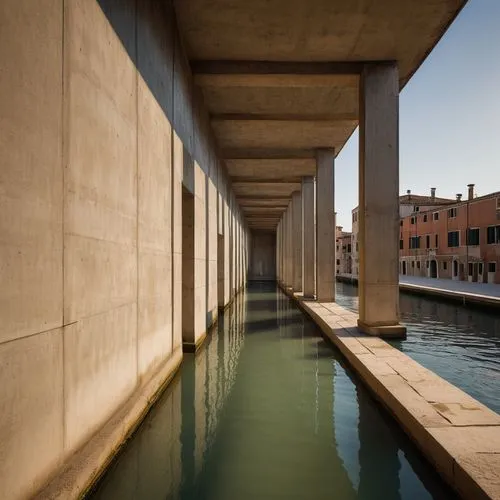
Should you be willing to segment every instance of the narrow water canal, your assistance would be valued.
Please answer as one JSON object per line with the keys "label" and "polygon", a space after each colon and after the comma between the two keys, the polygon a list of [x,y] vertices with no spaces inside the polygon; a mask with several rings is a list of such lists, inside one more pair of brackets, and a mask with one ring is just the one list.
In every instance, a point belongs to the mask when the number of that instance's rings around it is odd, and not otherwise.
{"label": "narrow water canal", "polygon": [[[391,341],[393,345],[426,367],[460,388],[496,412],[500,414],[500,314],[449,303],[430,298],[402,293],[400,297],[400,308],[401,320],[408,328],[407,339],[403,341]],[[350,284],[338,283],[336,300],[341,305],[354,311],[358,310],[358,289]]]}
{"label": "narrow water canal", "polygon": [[292,302],[272,285],[254,283],[219,320],[218,331],[214,332],[197,356],[186,355],[180,372],[149,414],[116,461],[111,466],[92,495],[93,499],[209,499],[213,500],[288,499],[353,499],[380,500],[447,498],[454,497],[393,421],[373,400],[329,344],[324,342],[314,324],[300,312]]}

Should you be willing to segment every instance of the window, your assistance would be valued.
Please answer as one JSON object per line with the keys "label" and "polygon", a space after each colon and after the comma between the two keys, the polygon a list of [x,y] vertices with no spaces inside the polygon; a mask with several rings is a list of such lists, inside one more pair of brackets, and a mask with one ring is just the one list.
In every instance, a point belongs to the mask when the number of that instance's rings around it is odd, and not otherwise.
{"label": "window", "polygon": [[421,207],[417,206],[415,208],[415,212],[419,212],[420,208]]}
{"label": "window", "polygon": [[403,224],[403,220],[400,220],[400,225],[402,228]]}
{"label": "window", "polygon": [[496,271],[496,262],[489,262],[488,265],[488,272],[491,273],[495,273]]}
{"label": "window", "polygon": [[435,247],[437,250],[438,246],[438,242],[439,240],[438,238],[438,234],[436,234],[435,237]]}
{"label": "window", "polygon": [[337,259],[337,265],[340,265],[340,259]]}
{"label": "window", "polygon": [[448,232],[448,247],[456,247],[460,246],[459,237],[459,231],[450,231],[452,232]]}
{"label": "window", "polygon": [[481,276],[483,275],[484,268],[483,267],[483,263],[479,263],[478,266],[478,275]]}
{"label": "window", "polygon": [[457,209],[456,207],[454,208],[448,209],[448,218],[455,218],[457,215]]}
{"label": "window", "polygon": [[499,210],[500,210],[500,197],[496,198],[496,209]]}
{"label": "window", "polygon": [[428,221],[428,217],[426,213],[423,217],[423,222],[427,222]]}
{"label": "window", "polygon": [[487,244],[499,244],[500,242],[500,226],[489,226],[487,229]]}
{"label": "window", "polygon": [[409,240],[409,248],[411,249],[415,249],[420,248],[420,236],[416,236],[414,237],[410,237]]}
{"label": "window", "polygon": [[351,244],[348,244],[347,247],[347,252],[350,253],[351,253],[352,249]]}
{"label": "window", "polygon": [[404,243],[402,239],[400,239],[399,246],[399,247],[401,250],[404,249]]}
{"label": "window", "polygon": [[414,225],[415,223],[415,217],[411,217],[411,224]]}
{"label": "window", "polygon": [[420,269],[420,261],[417,261],[417,269]]}
{"label": "window", "polygon": [[473,263],[469,263],[468,266],[468,275],[471,276],[473,275]]}
{"label": "window", "polygon": [[430,235],[426,235],[426,248],[429,249],[430,247]]}
{"label": "window", "polygon": [[415,262],[413,261],[411,262],[412,266],[410,267],[414,268],[415,266]]}
{"label": "window", "polygon": [[338,253],[339,249],[339,245],[336,245],[336,250]]}
{"label": "window", "polygon": [[356,243],[356,251],[360,250],[359,249],[359,245],[357,241]]}
{"label": "window", "polygon": [[471,228],[467,230],[467,245],[475,246],[479,245],[480,233],[480,232],[479,228]]}
{"label": "window", "polygon": [[439,220],[439,212],[434,212],[433,215],[433,220],[435,221]]}
{"label": "window", "polygon": [[447,270],[447,263],[448,262],[444,261],[443,260],[442,265],[443,270]]}

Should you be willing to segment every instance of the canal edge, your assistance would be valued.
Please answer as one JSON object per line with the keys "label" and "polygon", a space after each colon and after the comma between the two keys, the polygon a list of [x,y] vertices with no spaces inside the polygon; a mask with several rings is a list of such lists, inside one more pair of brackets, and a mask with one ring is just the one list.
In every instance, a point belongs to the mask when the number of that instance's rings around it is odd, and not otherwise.
{"label": "canal edge", "polygon": [[496,413],[455,386],[424,367],[380,338],[358,333],[356,322],[357,314],[334,303],[323,304],[303,298],[300,294],[284,292],[295,301],[303,312],[312,319],[329,341],[333,343],[346,359],[351,367],[376,399],[384,406],[416,445],[426,459],[449,485],[462,497],[471,500],[500,498],[500,416]]}

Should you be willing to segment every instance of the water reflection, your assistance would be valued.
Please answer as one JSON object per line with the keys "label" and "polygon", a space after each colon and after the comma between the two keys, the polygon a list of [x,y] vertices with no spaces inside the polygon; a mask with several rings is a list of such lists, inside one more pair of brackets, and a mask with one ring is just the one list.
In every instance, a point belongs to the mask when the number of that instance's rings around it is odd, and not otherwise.
{"label": "water reflection", "polygon": [[95,498],[225,499],[367,499],[450,498],[450,493],[420,457],[394,422],[385,415],[353,377],[333,349],[319,335],[317,328],[295,306],[291,301],[269,284],[254,284],[220,320],[218,329],[198,356],[186,357],[180,374],[132,438],[118,461],[111,467],[95,493]]}
{"label": "water reflection", "polygon": [[[478,309],[472,309],[453,304],[408,294],[400,294],[400,309],[402,321],[409,327],[407,340],[390,342],[396,347],[406,353],[417,361],[468,393],[494,410],[500,413],[500,316]],[[358,307],[357,288],[351,285],[338,283],[337,288],[337,301],[345,307],[357,311]]]}

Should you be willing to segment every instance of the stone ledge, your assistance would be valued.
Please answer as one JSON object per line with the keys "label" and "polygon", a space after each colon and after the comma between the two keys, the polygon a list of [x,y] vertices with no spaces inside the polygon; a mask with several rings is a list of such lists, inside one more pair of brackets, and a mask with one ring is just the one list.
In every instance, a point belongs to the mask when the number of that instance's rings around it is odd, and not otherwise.
{"label": "stone ledge", "polygon": [[327,337],[340,351],[375,396],[393,415],[429,461],[449,484],[464,498],[473,499],[500,498],[500,416],[458,388],[441,378],[383,340],[360,333],[357,328],[357,315],[334,303],[320,303],[295,295],[295,299],[303,311],[311,317]]}
{"label": "stone ledge", "polygon": [[113,415],[100,430],[89,439],[86,444],[70,457],[56,474],[35,497],[41,499],[57,499],[80,498],[84,496],[103,473],[120,450],[142,421],[149,410],[173,378],[179,368],[182,361],[182,348],[178,347],[170,357],[152,376],[144,385],[138,387],[132,395]]}

